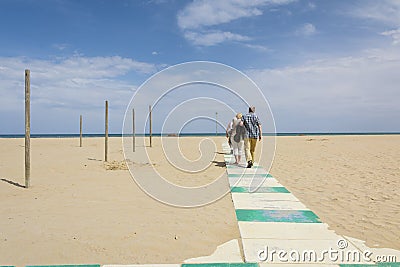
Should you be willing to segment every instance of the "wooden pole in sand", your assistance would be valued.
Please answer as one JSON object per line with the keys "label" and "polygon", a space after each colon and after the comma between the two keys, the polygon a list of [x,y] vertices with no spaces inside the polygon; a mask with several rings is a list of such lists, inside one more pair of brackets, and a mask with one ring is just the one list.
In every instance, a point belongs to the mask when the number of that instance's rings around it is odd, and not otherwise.
{"label": "wooden pole in sand", "polygon": [[152,112],[151,105],[149,105],[149,133],[150,143],[150,147],[152,147]]}
{"label": "wooden pole in sand", "polygon": [[29,188],[30,186],[30,70],[26,69],[25,72],[25,188]]}
{"label": "wooden pole in sand", "polygon": [[109,161],[108,160],[108,102],[106,99],[105,104],[105,162]]}
{"label": "wooden pole in sand", "polygon": [[216,137],[218,134],[218,113],[217,112],[215,113],[216,117]]}
{"label": "wooden pole in sand", "polygon": [[80,115],[80,147],[82,147],[82,115]]}
{"label": "wooden pole in sand", "polygon": [[132,136],[133,136],[132,138],[133,152],[135,152],[135,148],[136,144],[135,139],[135,111],[133,107],[132,112],[132,134],[133,132]]}

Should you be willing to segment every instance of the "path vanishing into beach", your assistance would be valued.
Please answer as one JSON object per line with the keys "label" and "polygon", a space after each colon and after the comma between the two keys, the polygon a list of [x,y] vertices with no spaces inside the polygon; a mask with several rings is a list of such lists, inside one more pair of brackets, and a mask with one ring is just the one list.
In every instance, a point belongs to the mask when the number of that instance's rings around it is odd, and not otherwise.
{"label": "path vanishing into beach", "polygon": [[233,165],[234,157],[229,154],[230,150],[228,143],[223,143],[228,176],[233,201],[240,231],[243,253],[245,262],[259,262],[271,264],[275,263],[334,264],[370,264],[389,261],[400,261],[400,251],[389,249],[368,248],[363,241],[350,237],[338,235],[312,211],[291,193],[261,166],[257,165],[250,169],[245,168],[246,164],[242,162],[241,166]]}

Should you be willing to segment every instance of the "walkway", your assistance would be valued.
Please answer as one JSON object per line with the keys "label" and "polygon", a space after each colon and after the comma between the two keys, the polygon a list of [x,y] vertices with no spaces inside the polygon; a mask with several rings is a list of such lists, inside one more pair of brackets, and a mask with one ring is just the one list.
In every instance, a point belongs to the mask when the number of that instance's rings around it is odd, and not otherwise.
{"label": "walkway", "polygon": [[[245,161],[238,166],[233,164],[234,156],[229,154],[230,150],[228,144],[224,142],[223,147],[228,177],[240,232],[244,258],[245,262],[259,262],[261,267],[274,264],[281,266],[288,264],[297,264],[301,263],[314,266],[320,265],[327,266],[351,266],[345,264],[366,264],[370,266],[376,261],[400,261],[400,251],[389,249],[372,249],[367,247],[363,241],[348,237],[338,235],[325,223],[321,222],[320,218],[300,201],[264,169],[256,163],[251,169],[247,169]],[[400,263],[382,264],[378,266],[400,266]]]}

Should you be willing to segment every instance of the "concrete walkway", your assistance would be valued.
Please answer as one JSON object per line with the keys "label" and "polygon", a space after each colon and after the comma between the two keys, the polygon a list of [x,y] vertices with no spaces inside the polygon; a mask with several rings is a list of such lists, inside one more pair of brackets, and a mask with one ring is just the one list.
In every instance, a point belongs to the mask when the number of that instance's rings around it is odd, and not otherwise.
{"label": "concrete walkway", "polygon": [[234,156],[230,154],[230,149],[227,143],[223,143],[223,148],[233,203],[235,208],[240,232],[244,258],[245,262],[257,262],[261,267],[276,264],[280,266],[299,264],[317,266],[350,266],[354,264],[386,266],[400,266],[400,263],[378,263],[378,261],[400,261],[400,251],[389,249],[370,249],[360,240],[338,235],[319,219],[319,217],[302,203],[270,174],[255,162],[255,167],[248,169],[244,160],[238,165],[234,165]]}

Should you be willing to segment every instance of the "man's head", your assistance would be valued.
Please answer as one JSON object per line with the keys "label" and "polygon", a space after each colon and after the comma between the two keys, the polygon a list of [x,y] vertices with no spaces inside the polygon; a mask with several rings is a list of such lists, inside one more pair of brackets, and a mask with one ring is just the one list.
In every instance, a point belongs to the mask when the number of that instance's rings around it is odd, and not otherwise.
{"label": "man's head", "polygon": [[249,107],[249,113],[255,113],[255,107],[253,106],[251,107]]}

